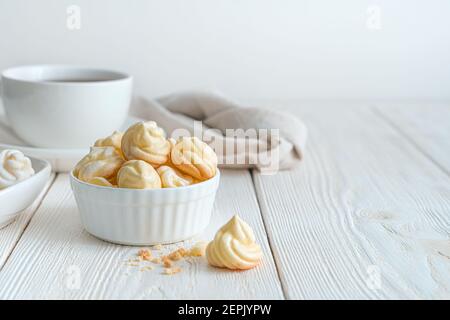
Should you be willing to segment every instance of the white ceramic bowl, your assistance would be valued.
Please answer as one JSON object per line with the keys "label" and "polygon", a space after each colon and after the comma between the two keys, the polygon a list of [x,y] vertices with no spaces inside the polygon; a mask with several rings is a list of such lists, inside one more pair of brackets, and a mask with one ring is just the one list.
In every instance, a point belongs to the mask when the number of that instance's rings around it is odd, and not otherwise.
{"label": "white ceramic bowl", "polygon": [[99,238],[110,242],[128,245],[149,245],[170,243],[188,239],[202,232],[209,223],[216,193],[219,185],[220,173],[217,169],[216,175],[207,181],[184,187],[156,189],[136,189],[112,188],[93,185],[80,181],[71,173],[71,184],[84,228],[93,235]]}
{"label": "white ceramic bowl", "polygon": [[10,223],[25,209],[30,206],[43,189],[48,181],[51,171],[51,165],[46,161],[37,159],[30,157],[35,174],[27,179],[20,182],[7,188],[0,190],[0,228],[4,227]]}

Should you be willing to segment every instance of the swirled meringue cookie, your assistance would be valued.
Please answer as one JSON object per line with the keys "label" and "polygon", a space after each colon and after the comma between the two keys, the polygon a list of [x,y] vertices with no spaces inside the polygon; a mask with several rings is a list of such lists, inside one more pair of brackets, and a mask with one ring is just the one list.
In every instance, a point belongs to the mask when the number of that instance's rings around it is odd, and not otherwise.
{"label": "swirled meringue cookie", "polygon": [[165,188],[169,188],[180,187],[190,185],[194,182],[194,179],[191,177],[183,174],[177,170],[169,166],[163,165],[165,166],[160,166],[157,170],[158,173],[161,179],[162,187]]}
{"label": "swirled meringue cookie", "polygon": [[107,180],[114,178],[114,177],[124,162],[122,157],[114,147],[91,147],[90,153],[80,160],[73,171],[74,176],[83,181],[87,182],[91,179],[96,178],[104,178]]}
{"label": "swirled meringue cookie", "polygon": [[255,243],[255,238],[252,230],[249,225],[236,215],[216,233],[215,238],[208,245],[206,251],[207,261],[213,266],[231,269],[233,270],[240,269],[245,270],[255,267],[260,261],[262,257],[262,252],[260,246]]}
{"label": "swirled meringue cookie", "polygon": [[211,178],[215,175],[218,161],[217,156],[212,148],[196,137],[182,137],[173,147],[171,151],[171,161],[179,170],[201,181]]}
{"label": "swirled meringue cookie", "polygon": [[123,133],[118,131],[114,131],[110,136],[100,139],[97,140],[94,144],[95,147],[109,147],[107,146],[113,147],[120,153],[118,154],[122,154],[121,146],[122,136],[123,138]]}
{"label": "swirled meringue cookie", "polygon": [[26,179],[31,176],[34,175],[35,171],[32,167],[30,159],[21,152],[17,150],[12,150],[9,149],[1,151],[0,156],[0,190],[6,188]]}
{"label": "swirled meringue cookie", "polygon": [[152,121],[148,121],[146,122],[139,122],[130,127],[123,136],[122,141],[122,150],[124,155],[127,160],[142,160],[147,162],[156,167],[157,167],[165,163],[168,159],[171,147],[170,144],[166,139],[164,130],[157,126],[156,122]]}
{"label": "swirled meringue cookie", "polygon": [[171,152],[175,145],[176,145],[177,141],[173,138],[168,138],[167,140],[169,143],[170,148],[170,152],[169,152],[167,161],[165,163],[166,166],[175,167],[172,162],[171,159]]}
{"label": "swirled meringue cookie", "polygon": [[176,139],[172,138],[168,138],[167,140],[169,143],[171,148],[173,148],[177,142]]}
{"label": "swirled meringue cookie", "polygon": [[161,188],[161,180],[157,172],[151,165],[144,161],[140,160],[129,160],[122,166],[117,174],[117,179],[118,187],[122,188],[145,189],[150,189]]}

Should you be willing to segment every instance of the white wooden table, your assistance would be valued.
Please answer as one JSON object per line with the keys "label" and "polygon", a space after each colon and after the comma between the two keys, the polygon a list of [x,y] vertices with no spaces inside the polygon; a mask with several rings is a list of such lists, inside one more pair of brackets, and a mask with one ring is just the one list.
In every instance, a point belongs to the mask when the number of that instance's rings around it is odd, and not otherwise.
{"label": "white wooden table", "polygon": [[258,172],[240,171],[224,171],[210,226],[199,239],[210,240],[217,228],[237,212],[254,228],[265,255],[262,266],[246,272],[232,272],[209,267],[203,258],[183,263],[183,272],[172,276],[163,275],[157,270],[141,272],[123,262],[136,254],[137,248],[110,244],[96,239],[82,229],[67,174],[53,175],[41,196],[15,223],[0,231],[0,298],[123,299],[197,299],[345,299],[450,298],[450,106],[433,104],[337,104],[323,105],[287,103],[282,106],[301,117],[307,125],[310,133],[306,155],[302,164],[294,170],[281,172],[273,176],[262,176]]}

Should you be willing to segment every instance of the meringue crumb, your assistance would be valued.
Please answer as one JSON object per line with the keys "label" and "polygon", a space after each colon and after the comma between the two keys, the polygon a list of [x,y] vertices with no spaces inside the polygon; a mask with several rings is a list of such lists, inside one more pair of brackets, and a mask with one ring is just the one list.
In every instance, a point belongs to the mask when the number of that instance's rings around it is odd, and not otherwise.
{"label": "meringue crumb", "polygon": [[150,261],[155,264],[160,264],[162,263],[162,259],[159,257],[155,258],[152,258]]}
{"label": "meringue crumb", "polygon": [[155,267],[151,265],[147,265],[149,266],[142,267],[140,270],[141,272],[145,271],[149,271],[154,270]]}
{"label": "meringue crumb", "polygon": [[151,252],[147,249],[142,249],[138,251],[138,256],[140,260],[144,260],[149,261],[151,260],[152,256]]}
{"label": "meringue crumb", "polygon": [[179,267],[175,267],[171,268],[168,268],[164,269],[163,274],[168,275],[173,275],[178,273],[182,271],[183,270]]}
{"label": "meringue crumb", "polygon": [[189,256],[194,257],[200,257],[205,255],[206,249],[208,243],[204,241],[199,241],[191,247],[188,253]]}
{"label": "meringue crumb", "polygon": [[[179,261],[193,257],[200,257],[205,255],[206,247],[208,243],[204,241],[199,241],[188,249],[180,247],[166,255],[160,252],[159,256],[154,256],[151,250],[147,249],[140,249],[137,253],[137,258],[128,259],[126,262],[126,266],[138,267],[141,272],[153,270],[157,267],[153,265],[141,265],[146,261],[150,262],[156,265],[161,265],[164,269],[163,274],[170,275],[178,273],[182,271],[181,267],[175,266],[175,261]],[[153,250],[160,250],[164,248],[160,243],[150,248]]]}
{"label": "meringue crumb", "polygon": [[187,250],[183,248],[180,248],[172,252],[167,256],[170,260],[175,261],[177,261],[181,259],[187,255]]}
{"label": "meringue crumb", "polygon": [[164,267],[167,268],[171,268],[173,265],[173,261],[169,258],[166,256],[162,258],[162,262]]}
{"label": "meringue crumb", "polygon": [[137,263],[128,263],[125,265],[130,266],[137,267],[140,265]]}

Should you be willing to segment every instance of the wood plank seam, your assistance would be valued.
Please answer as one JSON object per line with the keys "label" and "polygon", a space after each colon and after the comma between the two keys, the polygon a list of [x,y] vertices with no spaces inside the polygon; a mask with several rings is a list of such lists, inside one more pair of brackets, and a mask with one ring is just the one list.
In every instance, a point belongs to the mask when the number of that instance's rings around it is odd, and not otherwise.
{"label": "wood plank seam", "polygon": [[401,136],[406,140],[420,153],[449,177],[450,177],[450,172],[442,165],[431,155],[421,148],[419,144],[400,128],[401,127],[384,114],[381,108],[371,105],[370,110],[383,121],[387,124]]}
{"label": "wood plank seam", "polygon": [[448,176],[429,161],[396,130],[376,115],[366,104],[364,108],[357,105],[348,107],[320,109],[312,107],[298,108],[294,111],[307,123],[311,133],[307,151],[308,157],[298,168],[272,176],[264,176],[254,170],[254,180],[262,211],[281,274],[288,299],[387,299],[447,298],[449,294],[448,261],[439,252],[447,255],[448,243]]}
{"label": "wood plank seam", "polygon": [[255,169],[251,170],[250,169],[250,173],[255,194],[259,211],[260,212],[263,225],[267,238],[269,245],[270,250],[275,266],[278,278],[283,294],[284,299],[288,299],[288,297],[284,282],[282,279],[281,273],[279,265],[279,260],[275,254],[274,250],[273,249],[273,243],[272,238],[268,230],[266,223],[265,217],[262,210],[261,205],[260,194],[257,189],[255,182],[254,171]]}
{"label": "wood plank seam", "polygon": [[0,273],[4,267],[7,263],[10,257],[14,251],[17,246],[23,235],[26,231],[28,227],[36,212],[38,211],[51,188],[56,180],[57,174],[53,174],[50,179],[52,179],[51,180],[46,187],[47,188],[41,197],[36,207],[30,216],[23,229],[20,233],[17,239],[7,255],[6,256],[5,260],[3,262],[0,266]]}

